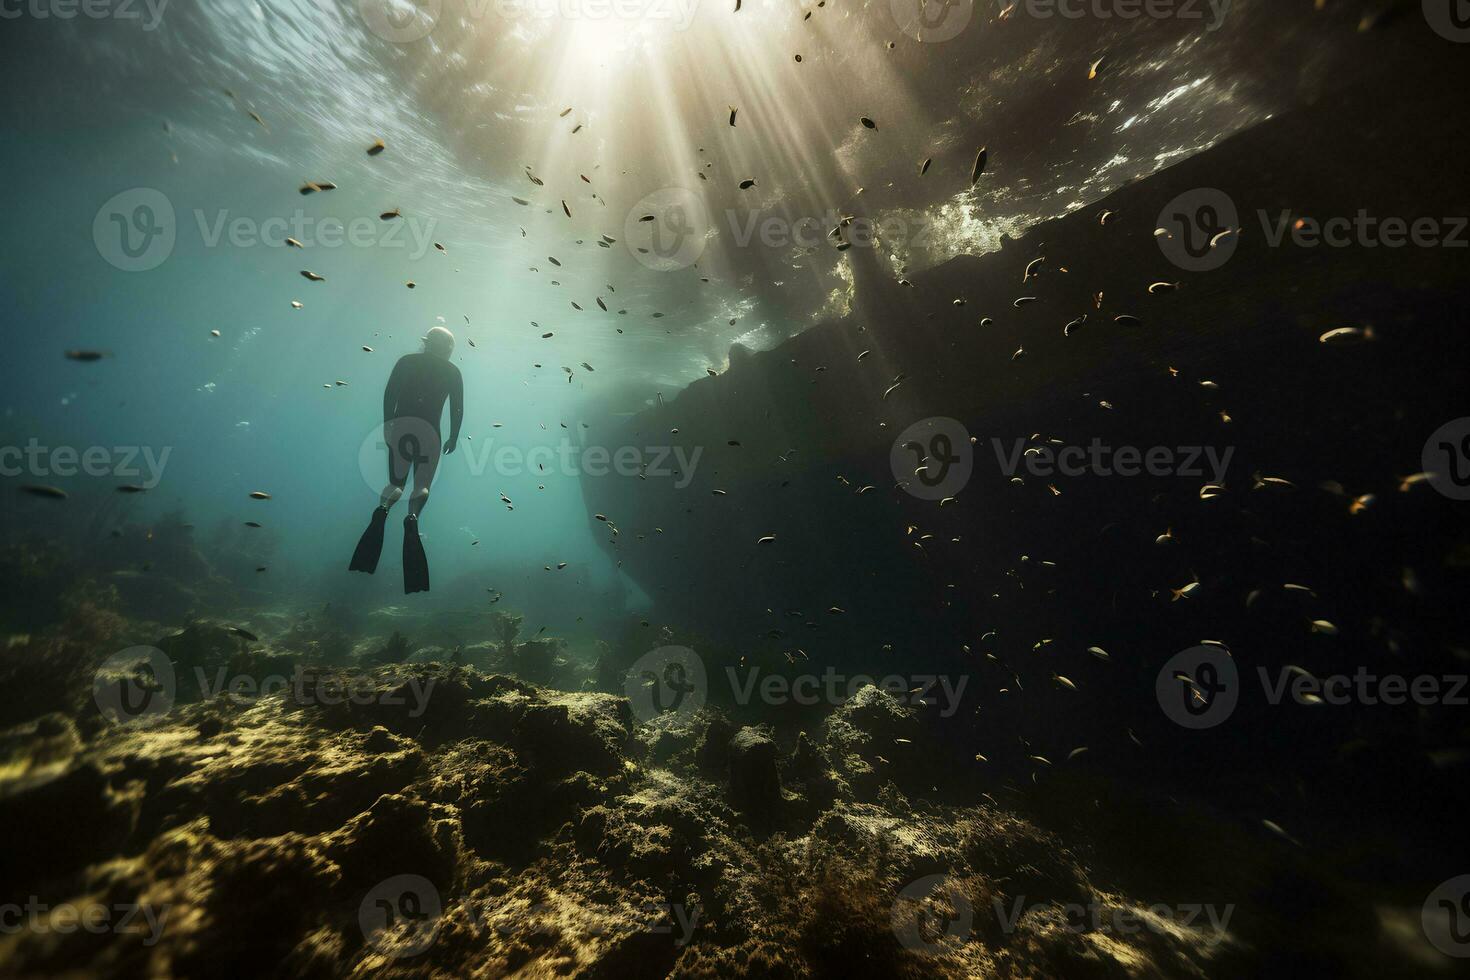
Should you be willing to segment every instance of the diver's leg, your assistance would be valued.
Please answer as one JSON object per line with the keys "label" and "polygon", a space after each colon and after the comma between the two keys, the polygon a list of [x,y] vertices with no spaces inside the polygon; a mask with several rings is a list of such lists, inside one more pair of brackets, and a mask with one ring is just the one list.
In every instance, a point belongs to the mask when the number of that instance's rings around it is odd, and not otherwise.
{"label": "diver's leg", "polygon": [[349,570],[374,574],[380,559],[383,543],[386,517],[391,506],[401,497],[408,475],[409,467],[398,447],[396,437],[397,419],[384,424],[384,436],[388,451],[388,481],[380,495],[380,502],[359,540],[349,565]]}
{"label": "diver's leg", "polygon": [[409,498],[409,513],[404,522],[403,564],[405,594],[428,590],[430,586],[427,559],[419,537],[418,517],[426,503],[441,454],[441,445],[436,432],[422,442],[427,443],[416,456],[413,467],[414,489]]}
{"label": "diver's leg", "polygon": [[410,516],[416,519],[426,505],[432,483],[441,457],[440,444],[436,441],[433,449],[426,452],[414,464],[414,488],[409,500]]}
{"label": "diver's leg", "polygon": [[409,446],[404,443],[403,436],[409,434],[399,420],[395,419],[384,424],[384,436],[387,449],[388,481],[380,495],[380,507],[386,511],[401,498],[413,463]]}

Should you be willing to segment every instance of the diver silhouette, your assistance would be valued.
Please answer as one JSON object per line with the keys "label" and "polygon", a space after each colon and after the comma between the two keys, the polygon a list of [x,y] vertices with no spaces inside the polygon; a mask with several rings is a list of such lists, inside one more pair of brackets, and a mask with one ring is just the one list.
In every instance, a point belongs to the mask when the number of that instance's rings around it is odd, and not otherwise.
{"label": "diver silhouette", "polygon": [[374,574],[380,557],[388,511],[401,496],[411,470],[414,484],[404,525],[403,566],[405,594],[430,590],[427,560],[418,534],[418,518],[426,503],[441,455],[440,422],[446,399],[450,407],[450,434],[441,449],[446,456],[455,450],[463,416],[463,384],[460,372],[449,360],[456,341],[451,331],[438,325],[425,335],[422,352],[405,355],[397,361],[385,388],[383,406],[383,434],[388,453],[388,482],[382,491],[379,504],[354,553],[349,570]]}

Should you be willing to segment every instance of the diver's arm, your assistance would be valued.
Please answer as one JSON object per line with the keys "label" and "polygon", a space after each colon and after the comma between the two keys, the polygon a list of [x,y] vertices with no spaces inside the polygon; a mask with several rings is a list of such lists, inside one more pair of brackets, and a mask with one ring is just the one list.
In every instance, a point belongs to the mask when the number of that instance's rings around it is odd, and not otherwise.
{"label": "diver's arm", "polygon": [[397,416],[397,411],[399,396],[404,381],[404,360],[400,359],[396,364],[384,389],[383,404],[383,419],[385,424]]}
{"label": "diver's arm", "polygon": [[461,427],[463,412],[463,383],[461,373],[451,365],[452,375],[449,397],[450,407],[450,434],[443,450],[445,454],[452,453],[456,446]]}

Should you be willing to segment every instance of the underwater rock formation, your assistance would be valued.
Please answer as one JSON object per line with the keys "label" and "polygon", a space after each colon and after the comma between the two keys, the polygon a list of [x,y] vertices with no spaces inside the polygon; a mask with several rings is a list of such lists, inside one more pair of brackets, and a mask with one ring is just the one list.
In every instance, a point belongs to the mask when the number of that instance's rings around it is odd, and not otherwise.
{"label": "underwater rock formation", "polygon": [[[871,685],[858,689],[814,728],[794,734],[733,724],[719,707],[636,719],[622,696],[551,691],[471,667],[412,661],[359,669],[301,664],[288,685],[254,695],[222,691],[178,701],[164,714],[117,725],[98,718],[95,704],[43,714],[0,733],[0,820],[29,845],[12,853],[9,881],[46,910],[33,928],[0,935],[0,963],[7,974],[103,973],[116,976],[200,976],[219,970],[315,977],[385,972],[423,976],[713,976],[1240,975],[1289,946],[1314,966],[1359,972],[1384,966],[1369,944],[1273,933],[1273,910],[1307,887],[1320,905],[1324,935],[1369,912],[1283,841],[1164,807],[1149,813],[1163,840],[1211,840],[1210,848],[1131,863],[1127,880],[1110,876],[1125,836],[1108,832],[1156,805],[1139,799],[1099,813],[1087,783],[1061,780],[1027,803],[1000,773],[978,803],[951,805],[906,794],[895,780],[919,789],[886,759],[904,739],[927,739],[911,707]],[[275,664],[268,641],[242,661],[221,628],[195,623],[167,639],[181,664]],[[99,909],[108,926],[96,933],[56,928],[61,909]],[[1189,901],[1223,911],[1215,918],[1166,916]]]}

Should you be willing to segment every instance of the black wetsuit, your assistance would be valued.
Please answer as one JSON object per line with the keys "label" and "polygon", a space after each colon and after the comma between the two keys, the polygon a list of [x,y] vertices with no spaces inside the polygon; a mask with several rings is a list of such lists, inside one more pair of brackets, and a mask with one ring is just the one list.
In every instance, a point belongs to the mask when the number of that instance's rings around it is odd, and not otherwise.
{"label": "black wetsuit", "polygon": [[440,423],[446,399],[450,406],[450,444],[457,442],[463,416],[463,383],[460,371],[446,359],[434,354],[425,352],[405,355],[396,364],[384,390],[383,415],[388,448],[389,480],[393,485],[402,487],[413,467],[416,489],[427,488],[432,481],[441,453]]}

